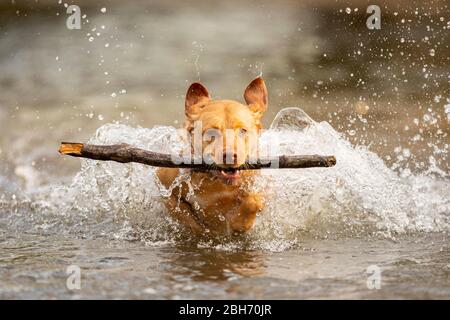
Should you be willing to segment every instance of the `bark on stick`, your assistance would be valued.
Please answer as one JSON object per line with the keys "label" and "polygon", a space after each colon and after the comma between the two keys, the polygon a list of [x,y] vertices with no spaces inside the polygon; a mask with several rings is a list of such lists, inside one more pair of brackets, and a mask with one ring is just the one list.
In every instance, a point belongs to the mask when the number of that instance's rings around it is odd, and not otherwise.
{"label": "bark on stick", "polygon": [[[178,164],[173,162],[171,155],[154,152],[134,147],[128,144],[106,145],[97,145],[77,143],[62,142],[59,151],[61,154],[96,160],[109,161],[113,161],[123,163],[128,163],[132,162],[159,167],[188,168],[207,171],[211,169],[211,165],[204,163],[182,163]],[[236,169],[241,170],[291,168],[333,167],[336,163],[336,158],[333,156],[309,155],[282,155],[275,158],[269,158],[259,159],[254,163],[248,163]]]}

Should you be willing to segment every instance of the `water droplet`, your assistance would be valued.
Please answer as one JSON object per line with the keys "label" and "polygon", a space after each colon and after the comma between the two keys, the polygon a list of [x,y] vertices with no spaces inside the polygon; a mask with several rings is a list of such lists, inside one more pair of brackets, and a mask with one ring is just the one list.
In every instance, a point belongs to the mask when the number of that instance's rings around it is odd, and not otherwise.
{"label": "water droplet", "polygon": [[402,153],[405,158],[407,158],[411,156],[411,153],[409,149],[408,148],[404,148],[406,149],[403,149]]}
{"label": "water droplet", "polygon": [[450,103],[445,105],[444,106],[444,111],[447,116],[448,121],[450,121]]}
{"label": "water droplet", "polygon": [[358,114],[363,115],[367,114],[368,110],[369,112],[369,107],[366,103],[362,101],[358,101],[355,105],[355,110]]}

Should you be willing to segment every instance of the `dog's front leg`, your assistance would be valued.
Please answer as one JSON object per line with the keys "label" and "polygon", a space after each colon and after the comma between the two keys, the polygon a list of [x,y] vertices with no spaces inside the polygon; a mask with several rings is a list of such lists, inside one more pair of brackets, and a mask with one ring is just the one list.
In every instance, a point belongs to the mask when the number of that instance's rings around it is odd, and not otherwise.
{"label": "dog's front leg", "polygon": [[[187,227],[195,233],[200,234],[204,233],[205,227],[201,220],[196,215],[194,209],[189,202],[185,200],[183,196],[186,192],[185,188],[179,186],[174,189],[169,197],[164,200],[164,203],[172,218],[181,224]],[[179,170],[172,168],[159,168],[156,172],[158,179],[165,188],[169,188],[174,182],[179,175]]]}
{"label": "dog's front leg", "polygon": [[243,233],[249,230],[253,226],[257,213],[261,211],[264,207],[264,200],[262,195],[255,193],[251,193],[246,195],[239,199],[240,203],[239,207],[229,217],[229,225],[234,232]]}
{"label": "dog's front leg", "polygon": [[169,198],[165,200],[165,205],[173,219],[174,219],[181,224],[187,227],[191,230],[196,234],[204,234],[205,227],[201,221],[196,215],[195,211],[192,207],[190,203],[185,200],[181,197],[181,199],[177,196],[173,194]]}

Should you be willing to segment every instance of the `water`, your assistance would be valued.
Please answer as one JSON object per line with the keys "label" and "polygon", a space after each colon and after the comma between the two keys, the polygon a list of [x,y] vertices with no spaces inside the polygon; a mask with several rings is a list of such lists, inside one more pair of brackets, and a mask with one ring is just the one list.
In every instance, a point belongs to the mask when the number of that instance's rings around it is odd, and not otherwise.
{"label": "water", "polygon": [[[401,297],[448,297],[450,287],[447,282],[449,253],[448,244],[450,201],[450,183],[445,179],[419,175],[401,178],[384,164],[377,155],[361,147],[354,147],[326,122],[316,123],[300,110],[291,108],[281,112],[271,127],[261,138],[261,145],[270,144],[273,152],[287,154],[335,154],[338,160],[336,167],[298,170],[266,170],[260,179],[263,186],[269,185],[268,205],[258,218],[254,228],[244,237],[208,241],[193,239],[179,226],[169,219],[161,202],[165,191],[155,177],[153,168],[137,164],[123,164],[82,160],[82,168],[69,185],[51,185],[27,195],[4,193],[1,203],[8,213],[2,216],[2,278],[6,280],[1,292],[3,297],[76,298],[113,297],[144,298],[248,298],[359,297]],[[176,128],[160,126],[148,129],[116,124],[101,126],[89,142],[99,144],[127,143],[168,153],[177,143]],[[83,271],[83,291],[71,292],[65,288],[65,269],[69,265],[79,265]],[[367,268],[374,265],[382,270],[382,291],[372,291],[367,288]],[[438,289],[420,280],[424,271],[432,274]],[[122,284],[116,288],[117,280]]]}
{"label": "water", "polygon": [[[2,238],[1,276],[2,280],[1,298],[64,298],[68,299],[91,298],[189,299],[201,298],[208,299],[271,298],[275,299],[324,298],[389,298],[393,299],[430,298],[448,298],[450,289],[447,279],[449,271],[448,262],[449,257],[448,238],[437,234],[424,234],[419,236],[405,237],[398,241],[349,239],[345,240],[308,240],[299,248],[278,252],[255,250],[238,250],[234,251],[194,247],[185,245],[173,246],[162,244],[156,247],[146,246],[142,243],[119,240],[85,240],[54,235],[46,236],[33,235],[17,238]],[[81,290],[69,291],[66,287],[66,267],[77,263],[82,269]],[[380,265],[382,278],[380,290],[367,290],[368,264]]]}
{"label": "water", "polygon": [[[64,5],[37,2],[33,6],[0,4],[0,160],[0,298],[225,298],[450,298],[450,258],[449,245],[450,211],[448,88],[448,17],[444,1],[415,8],[384,7],[382,31],[367,35],[363,5],[356,11],[332,3],[299,5],[294,1],[232,3],[192,7],[176,1],[135,2],[133,6],[110,0],[105,14],[100,10],[105,5],[79,1],[86,16],[81,32],[65,30]],[[211,241],[194,239],[168,218],[161,200],[169,192],[159,185],[152,168],[137,164],[102,163],[59,156],[56,151],[60,141],[88,141],[101,144],[124,142],[152,150],[166,152],[181,147],[174,132],[182,120],[183,95],[189,83],[201,79],[215,96],[240,100],[248,80],[262,72],[268,84],[271,100],[260,145],[272,146],[271,152],[287,154],[316,153],[337,156],[336,167],[298,170],[266,170],[256,186],[268,191],[268,204],[246,236]],[[81,290],[68,290],[66,269],[72,264],[81,267]],[[374,270],[381,271],[380,290],[367,288]],[[252,30],[251,36],[242,36],[242,30]]]}

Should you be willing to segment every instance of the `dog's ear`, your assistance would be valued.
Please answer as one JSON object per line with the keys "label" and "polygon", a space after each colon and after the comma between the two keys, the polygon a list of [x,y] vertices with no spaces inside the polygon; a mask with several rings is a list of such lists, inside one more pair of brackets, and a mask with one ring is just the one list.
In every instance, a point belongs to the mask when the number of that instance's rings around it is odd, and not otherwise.
{"label": "dog's ear", "polygon": [[190,118],[195,117],[202,105],[209,101],[210,97],[208,91],[202,84],[198,83],[193,83],[189,88],[186,94],[185,105],[185,112],[186,116]]}
{"label": "dog's ear", "polygon": [[268,105],[268,94],[266,86],[264,81],[262,77],[258,77],[251,82],[246,89],[244,95],[245,100],[249,107],[257,116],[257,117],[261,118],[263,114],[266,110]]}

